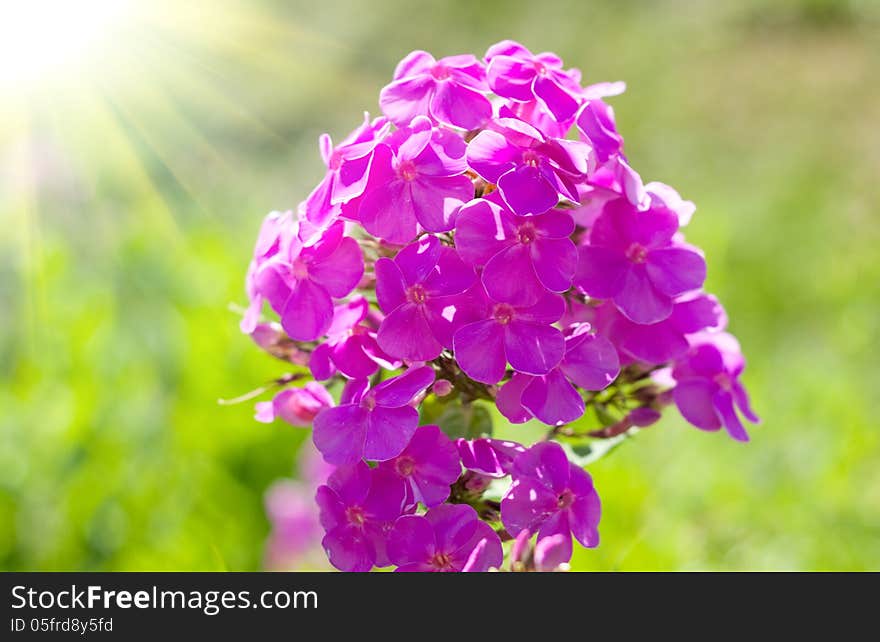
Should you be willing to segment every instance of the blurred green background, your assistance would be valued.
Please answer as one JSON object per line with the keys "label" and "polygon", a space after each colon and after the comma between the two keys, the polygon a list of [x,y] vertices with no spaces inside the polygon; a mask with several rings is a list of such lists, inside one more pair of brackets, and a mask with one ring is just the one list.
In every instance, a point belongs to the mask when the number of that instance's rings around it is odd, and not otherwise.
{"label": "blurred green background", "polygon": [[[0,115],[0,568],[6,570],[249,570],[259,568],[268,527],[261,496],[271,481],[290,474],[305,430],[253,422],[251,403],[221,407],[216,399],[242,394],[286,370],[240,335],[229,302],[244,303],[243,279],[259,223],[267,210],[295,207],[323,173],[315,139],[324,130],[339,139],[360,121],[362,110],[377,111],[377,94],[402,56],[418,47],[440,55],[483,51],[498,39],[515,38],[536,51],[555,50],[589,82],[626,80],[628,93],[612,100],[631,160],[646,179],[667,181],[699,206],[687,236],[708,253],[708,288],[722,297],[750,362],[744,379],[764,420],[748,446],[687,427],[674,413],[591,468],[603,500],[602,546],[575,554],[576,569],[880,569],[880,430],[876,422],[880,385],[880,81],[880,4],[872,0],[472,2],[373,2],[131,1],[109,21],[92,0],[93,13],[76,24],[101,21],[97,36],[36,66],[25,65],[35,48],[3,53]],[[36,21],[43,27],[58,17],[47,11]]]}

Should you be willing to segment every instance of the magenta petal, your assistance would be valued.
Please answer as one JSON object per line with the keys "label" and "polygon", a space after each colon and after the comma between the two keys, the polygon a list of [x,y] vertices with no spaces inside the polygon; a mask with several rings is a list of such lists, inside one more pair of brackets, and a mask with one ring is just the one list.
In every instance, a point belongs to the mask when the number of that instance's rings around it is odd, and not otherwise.
{"label": "magenta petal", "polygon": [[504,349],[507,360],[514,369],[525,374],[538,375],[546,374],[560,362],[564,354],[565,344],[562,333],[556,327],[515,320],[506,325],[504,336]]}
{"label": "magenta petal", "polygon": [[358,405],[343,405],[326,409],[316,416],[313,425],[313,442],[328,463],[341,466],[358,462],[362,458],[367,428],[368,413]]}
{"label": "magenta petal", "polygon": [[492,116],[492,107],[488,99],[481,93],[452,81],[438,83],[434,96],[430,103],[430,109],[433,116],[438,120],[468,130],[476,129],[484,124]]}
{"label": "magenta petal", "polygon": [[400,566],[411,564],[427,563],[433,556],[436,550],[433,528],[425,517],[414,515],[404,515],[396,520],[392,529],[389,533],[387,543],[388,557],[393,564]]}
{"label": "magenta petal", "polygon": [[538,231],[540,238],[547,239],[567,239],[575,230],[575,223],[572,214],[566,211],[553,209],[540,217],[531,220]]}
{"label": "magenta petal", "polygon": [[574,116],[579,106],[577,101],[567,92],[548,76],[542,75],[538,75],[535,79],[533,87],[535,95],[545,103],[547,107],[558,121],[564,121]]}
{"label": "magenta petal", "polygon": [[522,395],[525,388],[532,382],[532,376],[515,373],[511,379],[500,388],[496,396],[496,404],[498,409],[504,417],[514,424],[524,423],[532,418],[532,413],[522,405]]}
{"label": "magenta petal", "polygon": [[363,532],[350,525],[345,525],[334,529],[325,535],[322,541],[322,546],[331,564],[337,569],[347,572],[366,572],[372,569],[375,559],[375,551],[372,545],[366,538]]}
{"label": "magenta petal", "polygon": [[414,210],[410,183],[398,179],[394,179],[367,192],[360,204],[358,215],[363,226],[369,233],[392,244],[404,244],[414,238],[418,232],[418,225]]}
{"label": "magenta petal", "polygon": [[395,263],[401,271],[406,285],[410,286],[422,282],[429,276],[439,260],[442,246],[438,239],[432,235],[426,235],[402,249],[394,259]]}
{"label": "magenta petal", "polygon": [[534,67],[519,58],[506,55],[497,55],[491,58],[487,71],[487,79],[492,90],[499,95],[521,101],[529,101],[532,97],[532,82],[536,73]]}
{"label": "magenta petal", "polygon": [[334,209],[331,203],[331,199],[333,183],[333,173],[328,173],[309,195],[305,202],[305,214],[308,221],[318,226],[323,226],[328,223],[334,213]]}
{"label": "magenta petal", "polygon": [[482,282],[488,295],[495,301],[510,303],[515,306],[527,306],[535,304],[545,294],[545,290],[535,273],[528,245],[517,244],[501,251],[488,261],[482,274]]}
{"label": "magenta petal", "polygon": [[563,297],[552,293],[546,292],[538,302],[531,306],[517,309],[516,316],[518,320],[531,322],[541,324],[551,324],[559,320],[563,315],[565,311],[565,301]]}
{"label": "magenta petal", "polygon": [[364,266],[363,255],[357,242],[353,238],[345,237],[334,251],[325,259],[313,263],[308,266],[310,278],[324,287],[331,296],[338,298],[346,297],[361,280],[364,272]]}
{"label": "magenta petal", "polygon": [[452,552],[451,556],[453,568],[458,568],[463,572],[485,572],[492,568],[500,568],[503,561],[503,551],[499,537],[493,529],[486,523],[479,521],[474,521],[475,526],[469,539]]}
{"label": "magenta petal", "polygon": [[634,323],[645,324],[657,323],[669,317],[672,311],[672,299],[656,290],[643,265],[634,265],[627,272],[620,290],[613,299],[619,310]]}
{"label": "magenta petal", "polygon": [[656,289],[666,295],[675,296],[701,287],[706,277],[706,266],[705,259],[696,252],[682,248],[666,248],[651,251],[648,255],[646,265],[647,273]]}
{"label": "magenta petal", "polygon": [[513,243],[513,230],[512,216],[496,204],[481,198],[473,200],[461,208],[456,220],[455,245],[462,259],[472,265],[484,265],[503,249]]}
{"label": "magenta petal", "polygon": [[425,516],[433,528],[436,545],[438,552],[452,553],[464,546],[473,535],[477,525],[481,523],[476,512],[471,506],[464,504],[444,504],[430,510]]}
{"label": "magenta petal", "polygon": [[740,441],[745,442],[749,441],[749,437],[735,410],[732,395],[724,390],[718,390],[713,396],[713,404],[720,415],[725,428],[730,436],[734,439]]}
{"label": "magenta petal", "polygon": [[522,396],[522,403],[534,416],[545,424],[553,426],[574,421],[583,416],[585,408],[583,399],[558,368],[554,368],[551,372],[543,377],[535,377],[524,390]]}
{"label": "magenta petal", "polygon": [[[371,376],[378,368],[378,363],[364,350],[365,336],[352,336],[337,344],[333,351],[333,360],[338,370],[348,377],[356,379],[361,379]],[[310,362],[314,374],[313,364],[315,357],[313,352]]]}
{"label": "magenta petal", "polygon": [[578,263],[573,282],[591,297],[603,299],[615,296],[623,286],[630,265],[623,254],[615,250],[599,246],[585,245],[578,248]]}
{"label": "magenta petal", "polygon": [[753,423],[759,423],[760,419],[754,412],[751,407],[748,395],[743,385],[735,381],[732,387],[732,392],[736,405],[746,418]]}
{"label": "magenta petal", "polygon": [[553,571],[570,560],[572,551],[571,538],[568,534],[558,534],[543,538],[535,545],[534,560],[537,572],[549,572]]}
{"label": "magenta petal", "polygon": [[562,239],[538,239],[531,244],[531,260],[536,276],[545,289],[560,293],[567,291],[571,286],[574,275],[578,265],[578,254],[576,246],[569,238]]}
{"label": "magenta petal", "polygon": [[426,74],[430,72],[431,68],[435,65],[436,61],[430,53],[422,50],[414,50],[405,56],[398,64],[395,69],[393,77],[396,80],[419,74]]}
{"label": "magenta petal", "polygon": [[620,366],[617,351],[612,343],[607,339],[599,335],[587,335],[568,342],[566,352],[560,368],[570,380],[585,390],[601,390],[608,386],[619,374]]}
{"label": "magenta petal", "polygon": [[685,334],[691,334],[705,329],[722,330],[727,326],[727,317],[726,313],[716,297],[712,295],[701,294],[694,297],[689,297],[685,300],[680,299],[676,301],[670,319],[678,330]]}
{"label": "magenta petal", "polygon": [[390,459],[400,454],[409,442],[418,425],[418,412],[409,405],[397,408],[385,407],[376,407],[369,415],[363,454],[366,459],[374,461],[382,461]]}
{"label": "magenta petal", "polygon": [[515,458],[513,474],[515,478],[528,477],[537,478],[555,493],[560,493],[568,487],[572,468],[563,448],[557,443],[545,441],[537,443]]}
{"label": "magenta petal", "polygon": [[474,190],[471,178],[461,176],[420,178],[411,183],[412,207],[416,218],[423,228],[430,232],[441,232],[453,229],[459,208],[474,197]]}
{"label": "magenta petal", "polygon": [[337,175],[337,180],[334,181],[331,202],[335,207],[362,195],[367,185],[374,157],[373,153],[365,153],[362,157],[347,158],[342,164]]}
{"label": "magenta petal", "polygon": [[686,338],[672,325],[671,318],[655,324],[640,325],[621,320],[621,325],[624,329],[620,333],[618,348],[636,359],[653,364],[661,364],[681,356],[688,350],[689,345]]}
{"label": "magenta petal", "polygon": [[453,343],[456,360],[464,372],[473,379],[483,383],[494,384],[501,380],[505,373],[507,360],[504,355],[504,333],[498,323],[491,319],[465,325],[456,332],[453,338]]}
{"label": "magenta petal", "polygon": [[380,468],[368,468],[370,475],[369,493],[362,505],[366,516],[373,522],[387,522],[395,520],[400,516],[405,498],[405,484],[400,477]]}
{"label": "magenta petal", "polygon": [[719,430],[721,426],[721,421],[715,408],[713,397],[716,388],[711,382],[700,379],[692,379],[684,381],[680,381],[673,390],[673,398],[680,412],[687,421],[700,429],[714,431]]}
{"label": "magenta petal", "polygon": [[539,543],[547,539],[553,538],[559,547],[557,554],[558,557],[564,559],[570,559],[573,552],[569,515],[569,511],[557,511],[545,521],[538,532],[536,542]]}
{"label": "magenta petal", "polygon": [[[599,497],[594,489],[586,495],[578,497],[569,509],[569,524],[573,535],[582,545],[589,548],[596,547],[599,542],[598,526],[601,515],[601,505]],[[587,475],[583,470],[578,469],[579,472],[572,471],[572,475],[580,474]]]}
{"label": "magenta petal", "polygon": [[391,407],[397,407],[409,404],[413,398],[432,384],[435,377],[434,370],[429,366],[411,368],[402,374],[387,380],[378,385],[374,391],[376,404],[380,406]]}
{"label": "magenta petal", "polygon": [[403,274],[393,260],[382,256],[375,262],[376,286],[376,294],[379,305],[385,313],[389,313],[406,301],[406,285]]}
{"label": "magenta petal", "polygon": [[404,452],[405,456],[411,457],[415,462],[415,468],[410,478],[412,484],[416,486],[420,501],[430,508],[444,502],[450,494],[450,485],[456,481],[461,471],[460,459],[456,445],[435,425],[427,425],[418,429]]}
{"label": "magenta petal", "polygon": [[522,216],[543,214],[558,204],[559,198],[557,191],[541,174],[538,169],[529,165],[522,165],[511,171],[507,172],[499,178],[497,182],[499,191],[507,204],[515,214]]}
{"label": "magenta petal", "polygon": [[521,478],[514,482],[503,498],[501,504],[501,510],[502,522],[509,533],[520,532],[525,529],[533,532],[537,531],[550,515],[558,511],[557,496],[549,487],[531,478]]}
{"label": "magenta petal", "polygon": [[426,291],[430,295],[429,299],[435,297],[462,293],[473,285],[476,277],[473,268],[464,263],[454,248],[445,246],[441,248],[436,267],[423,282]]}
{"label": "magenta petal", "polygon": [[430,99],[437,81],[429,75],[420,75],[394,81],[382,89],[379,100],[382,111],[395,125],[404,126],[417,116],[422,115],[428,115]]}
{"label": "magenta petal", "polygon": [[330,326],[333,315],[333,303],[327,291],[321,286],[305,278],[297,283],[286,302],[281,317],[281,324],[291,339],[298,341],[311,341],[324,334]]}
{"label": "magenta petal", "polygon": [[521,159],[521,150],[512,144],[500,133],[490,130],[484,130],[468,144],[467,159],[468,165],[485,180],[491,183],[496,183],[503,174],[513,168],[515,163]]}
{"label": "magenta petal", "polygon": [[262,265],[256,273],[254,280],[257,292],[268,300],[272,308],[276,313],[281,314],[291,293],[291,287],[284,276],[288,268],[280,263],[273,261]]}
{"label": "magenta petal", "polygon": [[410,303],[405,303],[392,311],[382,322],[377,335],[377,341],[382,350],[394,357],[414,361],[427,361],[436,358],[444,348],[434,337],[423,310],[420,306]]}

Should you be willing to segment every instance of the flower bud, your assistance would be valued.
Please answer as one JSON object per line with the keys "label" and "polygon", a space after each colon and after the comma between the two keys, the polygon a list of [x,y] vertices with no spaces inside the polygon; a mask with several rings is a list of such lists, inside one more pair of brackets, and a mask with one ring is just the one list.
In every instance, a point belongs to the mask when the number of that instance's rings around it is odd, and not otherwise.
{"label": "flower bud", "polygon": [[432,390],[434,394],[438,397],[444,397],[449,395],[453,390],[453,384],[449,381],[445,379],[438,379],[433,385]]}

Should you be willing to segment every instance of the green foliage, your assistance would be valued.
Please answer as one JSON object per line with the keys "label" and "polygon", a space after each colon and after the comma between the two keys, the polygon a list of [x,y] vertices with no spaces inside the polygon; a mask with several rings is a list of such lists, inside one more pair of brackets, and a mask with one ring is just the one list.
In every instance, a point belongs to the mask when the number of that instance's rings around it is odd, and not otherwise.
{"label": "green foliage", "polygon": [[462,438],[472,439],[482,437],[491,437],[493,433],[493,422],[491,413],[484,405],[479,402],[463,404],[453,399],[451,404],[448,398],[438,398],[431,396],[423,404],[421,410],[421,424],[437,424],[446,435],[453,439]]}
{"label": "green foliage", "polygon": [[[296,3],[216,1],[209,4],[158,2],[139,47],[122,47],[90,69],[56,77],[0,101],[0,570],[152,569],[237,570],[258,569],[267,528],[261,495],[272,480],[291,474],[305,430],[253,422],[253,405],[218,406],[217,397],[235,397],[289,370],[241,337],[227,303],[244,303],[243,278],[260,220],[268,209],[295,207],[324,171],[314,141],[323,130],[339,141],[377,102],[377,93],[402,55],[418,47],[440,55],[483,51],[490,43],[512,36],[538,51],[554,49],[590,81],[627,80],[628,93],[612,100],[632,164],[649,180],[667,181],[699,206],[687,235],[709,257],[709,289],[720,295],[750,361],[744,379],[764,420],[748,446],[688,426],[672,412],[614,453],[588,465],[603,501],[600,548],[575,553],[575,569],[880,569],[880,440],[875,409],[880,380],[875,348],[880,332],[880,246],[878,33],[876,3],[804,0],[716,2],[378,2],[359,8],[344,2]],[[545,426],[508,426],[495,414],[495,436],[526,441],[546,433]],[[476,405],[466,430],[486,420]],[[834,29],[816,28],[831,11]]]}

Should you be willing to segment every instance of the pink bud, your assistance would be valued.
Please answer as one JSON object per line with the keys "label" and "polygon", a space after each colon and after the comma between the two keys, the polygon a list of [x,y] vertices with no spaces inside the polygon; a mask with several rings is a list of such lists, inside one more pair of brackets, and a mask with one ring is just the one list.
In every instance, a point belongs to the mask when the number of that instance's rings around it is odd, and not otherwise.
{"label": "pink bud", "polygon": [[450,381],[443,379],[438,379],[433,385],[432,390],[434,394],[438,397],[444,397],[450,394],[453,390],[453,385]]}

